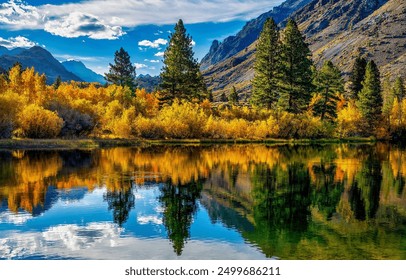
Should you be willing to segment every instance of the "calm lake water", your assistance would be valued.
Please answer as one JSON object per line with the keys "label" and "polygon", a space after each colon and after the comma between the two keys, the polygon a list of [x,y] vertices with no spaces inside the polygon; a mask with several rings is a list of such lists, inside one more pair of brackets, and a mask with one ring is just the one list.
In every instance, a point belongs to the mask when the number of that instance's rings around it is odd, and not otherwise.
{"label": "calm lake water", "polygon": [[379,144],[375,145],[272,146],[258,145],[179,146],[159,146],[147,148],[121,148],[81,151],[0,151],[0,259],[264,259],[268,258],[297,259],[406,259],[406,149]]}

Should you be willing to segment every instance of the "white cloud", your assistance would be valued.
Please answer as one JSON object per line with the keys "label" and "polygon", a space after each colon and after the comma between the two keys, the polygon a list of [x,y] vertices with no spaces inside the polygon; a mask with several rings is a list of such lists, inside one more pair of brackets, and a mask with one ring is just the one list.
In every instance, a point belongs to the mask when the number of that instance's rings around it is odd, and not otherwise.
{"label": "white cloud", "polygon": [[159,52],[154,55],[156,57],[163,57],[164,56],[164,52]]}
{"label": "white cloud", "polygon": [[196,43],[193,39],[191,42],[191,46],[193,46],[193,48],[196,44]]}
{"label": "white cloud", "polygon": [[9,49],[13,49],[18,47],[25,48],[29,48],[38,45],[37,43],[30,40],[26,38],[21,36],[16,36],[18,37],[11,37],[7,39],[0,37],[0,45],[5,47]]}
{"label": "white cloud", "polygon": [[143,40],[139,42],[138,41],[138,46],[148,47],[153,48],[159,48],[161,44],[162,45],[165,45],[169,42],[165,39],[160,38],[153,41],[154,42],[147,40]]}
{"label": "white cloud", "polygon": [[201,0],[197,1],[181,0],[174,1],[152,0],[135,1],[113,0],[89,0],[76,3],[50,4],[35,7],[16,0],[10,0],[0,5],[0,26],[15,30],[34,29],[43,29],[56,35],[69,37],[80,36],[87,36],[94,39],[115,39],[125,34],[122,29],[126,27],[132,27],[149,24],[156,24],[160,25],[176,23],[179,18],[183,19],[185,23],[189,24],[207,22],[225,22],[233,20],[246,20],[257,16],[265,11],[269,10],[275,5],[280,4],[284,0],[226,0],[222,1],[214,0]]}
{"label": "white cloud", "polygon": [[[225,256],[230,259],[266,259],[266,256],[262,252],[253,246],[244,245],[237,242],[228,242],[220,239],[217,243],[216,236],[219,234],[216,232],[216,226],[209,229],[209,239],[191,239],[185,245],[182,255],[179,256],[173,252],[172,244],[165,236],[158,235],[156,238],[144,238],[135,236],[132,234],[123,234],[123,229],[110,223],[92,223],[86,225],[76,225],[76,224],[60,225],[46,229],[43,232],[31,231],[0,231],[0,259],[31,258],[39,255],[50,258],[90,259],[89,260],[153,260],[153,259],[165,260],[175,259],[175,260],[200,260],[202,256],[207,259],[223,259]],[[147,219],[141,218],[140,224],[143,225],[159,221],[147,217]],[[164,227],[160,224],[154,224],[154,227]],[[217,235],[211,235],[210,232],[217,233]]]}
{"label": "white cloud", "polygon": [[78,55],[62,54],[57,54],[53,55],[59,60],[73,60],[85,62],[96,62],[98,61],[107,59],[106,57],[96,56],[82,56]]}
{"label": "white cloud", "polygon": [[79,12],[73,12],[66,16],[56,18],[52,20],[48,20],[45,24],[45,30],[51,34],[60,36],[68,38],[74,38],[82,36],[86,36],[93,39],[107,39],[111,40],[116,39],[124,34],[125,34],[120,26],[112,26],[105,24],[95,16],[90,14],[86,14]]}
{"label": "white cloud", "polygon": [[161,61],[159,60],[154,60],[144,59],[145,62],[155,63],[159,63]]}
{"label": "white cloud", "polygon": [[136,68],[137,69],[147,68],[148,66],[144,64],[140,63],[134,63],[134,65]]}
{"label": "white cloud", "polygon": [[32,6],[20,1],[9,0],[8,2],[0,5],[0,26],[4,24],[10,27],[10,29],[16,30],[25,29],[40,29],[42,25],[43,19],[43,14],[36,7]]}
{"label": "white cloud", "polygon": [[17,214],[7,211],[5,212],[0,212],[0,224],[5,223],[13,224],[17,225],[21,225],[25,224],[28,220],[32,219],[33,217],[31,214],[27,213],[19,213]]}
{"label": "white cloud", "polygon": [[157,216],[151,215],[149,216],[140,216],[137,218],[137,222],[142,225],[149,224],[155,224],[159,225],[163,224],[162,219]]}

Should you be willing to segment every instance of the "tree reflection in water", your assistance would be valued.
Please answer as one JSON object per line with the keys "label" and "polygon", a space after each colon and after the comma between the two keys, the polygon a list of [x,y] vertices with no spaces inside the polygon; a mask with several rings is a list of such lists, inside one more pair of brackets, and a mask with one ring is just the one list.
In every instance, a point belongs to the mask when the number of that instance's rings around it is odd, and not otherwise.
{"label": "tree reflection in water", "polygon": [[[166,146],[142,148],[120,148],[85,151],[0,151],[0,216],[24,214],[33,218],[45,216],[57,203],[67,201],[77,202],[86,198],[86,194],[99,191],[105,203],[102,207],[112,212],[112,221],[122,228],[134,228],[138,220],[128,220],[134,208],[143,209],[143,205],[135,205],[135,187],[146,189],[152,184],[158,193],[152,193],[154,206],[160,206],[156,217],[163,217],[156,225],[162,224],[177,256],[183,254],[186,242],[191,239],[191,227],[201,204],[213,223],[237,232],[244,241],[255,246],[268,257],[275,256],[296,259],[374,258],[390,256],[397,259],[404,259],[404,239],[406,220],[405,210],[406,150],[396,147],[378,144],[374,145],[288,145],[280,146],[250,145],[180,146]],[[199,232],[199,236],[210,236],[210,232]],[[199,230],[207,228],[200,224]]]}
{"label": "tree reflection in water", "polygon": [[196,181],[192,180],[190,183],[182,185],[182,184],[175,185],[170,182],[163,184],[161,188],[161,193],[159,200],[164,209],[163,218],[163,222],[167,230],[168,236],[172,243],[175,253],[179,256],[181,255],[186,241],[190,238],[190,227],[193,221],[193,216],[196,212],[198,208],[197,202],[200,197],[203,186],[200,180]]}
{"label": "tree reflection in water", "polygon": [[356,176],[350,190],[350,203],[356,219],[360,220],[373,219],[375,216],[379,207],[380,196],[382,180],[382,161],[376,151],[371,148],[365,152],[367,155],[366,159],[362,162],[362,166],[360,172]]}
{"label": "tree reflection in water", "polygon": [[113,212],[113,218],[114,222],[118,224],[119,227],[122,227],[123,225],[128,219],[130,212],[130,210],[134,207],[135,203],[135,198],[133,192],[133,181],[128,181],[122,183],[121,187],[113,189],[107,189],[107,193],[104,194],[104,199],[108,204],[108,210]]}

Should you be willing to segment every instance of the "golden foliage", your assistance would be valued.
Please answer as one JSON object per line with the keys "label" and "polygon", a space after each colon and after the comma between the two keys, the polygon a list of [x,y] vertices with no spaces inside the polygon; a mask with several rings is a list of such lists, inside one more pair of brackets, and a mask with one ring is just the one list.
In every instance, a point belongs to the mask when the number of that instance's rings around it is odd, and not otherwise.
{"label": "golden foliage", "polygon": [[339,137],[344,137],[359,136],[362,132],[362,127],[365,127],[364,124],[361,113],[357,108],[354,103],[350,102],[347,107],[345,107],[338,112],[337,123],[337,128],[336,132]]}
{"label": "golden foliage", "polygon": [[[13,165],[3,177],[3,184],[0,189],[0,200],[6,199],[10,208],[14,211],[22,208],[28,211],[39,205],[43,204],[48,186],[55,186],[60,189],[70,189],[78,187],[85,187],[89,190],[105,187],[109,190],[121,189],[129,186],[128,181],[132,180],[138,184],[143,184],[147,181],[157,183],[171,181],[175,184],[186,184],[202,178],[207,179],[207,186],[212,186],[221,181],[221,185],[232,186],[229,175],[233,170],[238,169],[235,188],[249,200],[253,185],[250,176],[258,164],[272,170],[276,165],[281,172],[287,172],[289,164],[296,163],[302,164],[309,174],[316,191],[325,187],[324,182],[325,177],[317,175],[313,168],[325,164],[326,171],[333,167],[330,180],[343,183],[342,209],[338,209],[344,217],[349,219],[353,218],[352,210],[344,207],[352,188],[357,177],[362,171],[363,165],[368,155],[360,156],[357,150],[346,145],[337,145],[325,150],[300,148],[292,149],[277,146],[269,147],[262,145],[223,145],[207,147],[183,147],[127,148],[104,149],[72,158],[72,160],[82,160],[87,157],[91,158],[92,164],[82,170],[83,166],[79,164],[78,169],[72,168],[72,161],[65,168],[62,155],[54,151],[47,152],[41,156],[34,152],[16,152],[12,154]],[[389,171],[382,173],[382,186],[395,177],[400,182],[404,181],[406,172],[405,165],[406,157],[403,151],[397,148],[388,150],[388,161],[386,165]],[[389,188],[382,193],[385,197],[384,201],[399,202],[399,190],[395,188]],[[6,169],[8,165],[4,160],[0,167]],[[406,193],[402,191],[403,198]]]}
{"label": "golden foliage", "polygon": [[15,120],[16,120],[19,108],[21,108],[24,102],[22,97],[18,96],[14,93],[7,91],[6,93],[0,94],[0,138],[7,138],[11,137],[12,132],[15,128]]}
{"label": "golden foliage", "polygon": [[59,135],[60,132],[63,125],[63,120],[59,118],[57,114],[51,111],[45,109],[35,104],[31,104],[24,108],[18,115],[18,121],[21,135],[30,138],[54,138]]}
{"label": "golden foliage", "polygon": [[[46,77],[35,72],[34,68],[21,69],[18,64],[9,71],[8,76],[0,75],[0,126],[3,132],[0,137],[12,137],[14,131],[15,135],[35,137],[55,137],[63,119],[61,137],[78,137],[86,135],[106,137],[170,139],[208,138],[215,139],[235,139],[239,138],[254,139],[279,138],[287,139],[362,136],[373,135],[382,138],[387,138],[389,133],[393,136],[402,137],[406,134],[406,101],[395,101],[385,122],[380,123],[376,131],[365,131],[366,124],[355,104],[346,100],[343,95],[339,95],[339,101],[337,105],[338,116],[335,124],[322,121],[310,113],[312,104],[307,112],[300,114],[294,114],[282,111],[253,108],[246,106],[231,106],[224,104],[217,105],[207,100],[198,103],[176,100],[169,106],[159,107],[160,92],[148,93],[142,88],[132,92],[129,88],[115,85],[102,86],[93,83],[89,84],[76,82],[62,83],[56,88],[46,85]],[[13,108],[29,110],[31,115],[39,114],[41,125],[32,124],[20,111],[19,120]],[[34,111],[33,103],[38,105]],[[54,112],[59,118],[49,112]]]}
{"label": "golden foliage", "polygon": [[159,113],[157,117],[161,122],[167,136],[171,138],[185,139],[188,138],[199,138],[202,136],[202,132],[206,122],[206,116],[203,111],[199,106],[199,105],[184,101],[175,100],[172,105],[163,107]]}

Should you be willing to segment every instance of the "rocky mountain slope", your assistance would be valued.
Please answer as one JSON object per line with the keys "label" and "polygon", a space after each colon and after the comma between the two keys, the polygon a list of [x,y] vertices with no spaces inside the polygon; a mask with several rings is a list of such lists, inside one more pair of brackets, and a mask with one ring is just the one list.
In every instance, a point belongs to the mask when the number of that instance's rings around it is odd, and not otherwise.
{"label": "rocky mountain slope", "polygon": [[[406,62],[406,1],[400,0],[356,0],[352,1],[338,0],[313,0],[307,5],[291,14],[297,21],[301,30],[305,35],[312,51],[314,61],[318,65],[326,59],[332,60],[346,75],[350,71],[354,58],[360,53],[376,61],[381,70],[383,76],[393,76],[400,75],[405,76]],[[255,42],[247,48],[204,71],[204,75],[209,87],[215,94],[224,91],[228,92],[232,85],[235,85],[240,93],[250,94],[250,82],[254,73],[252,68],[255,55]]]}
{"label": "rocky mountain slope", "polygon": [[156,90],[158,87],[161,81],[160,77],[158,76],[154,76],[148,75],[150,74],[144,75],[140,74],[136,79],[136,82],[138,86],[138,88],[143,89],[144,89],[148,92],[152,92]]}
{"label": "rocky mountain slope", "polygon": [[252,44],[258,37],[262,29],[262,27],[267,18],[272,17],[278,23],[286,19],[293,12],[309,3],[312,0],[287,0],[280,5],[252,20],[246,23],[242,30],[234,36],[230,36],[225,39],[221,43],[217,40],[213,41],[212,45],[208,54],[201,60],[201,69],[205,69],[234,55]]}

